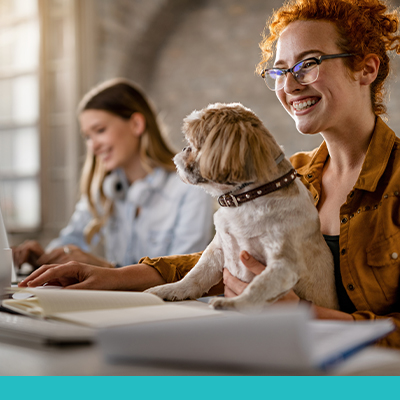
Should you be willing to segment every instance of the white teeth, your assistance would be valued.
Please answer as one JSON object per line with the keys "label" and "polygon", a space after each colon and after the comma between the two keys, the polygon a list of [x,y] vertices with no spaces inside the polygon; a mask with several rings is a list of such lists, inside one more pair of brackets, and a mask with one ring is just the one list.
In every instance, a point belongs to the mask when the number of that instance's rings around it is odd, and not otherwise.
{"label": "white teeth", "polygon": [[105,151],[105,152],[98,153],[97,156],[98,157],[102,159],[108,158],[106,157],[108,156],[110,152],[109,151]]}
{"label": "white teeth", "polygon": [[316,103],[316,100],[312,99],[314,100],[308,100],[303,102],[293,103],[293,107],[298,111],[302,110],[306,108],[308,108]]}

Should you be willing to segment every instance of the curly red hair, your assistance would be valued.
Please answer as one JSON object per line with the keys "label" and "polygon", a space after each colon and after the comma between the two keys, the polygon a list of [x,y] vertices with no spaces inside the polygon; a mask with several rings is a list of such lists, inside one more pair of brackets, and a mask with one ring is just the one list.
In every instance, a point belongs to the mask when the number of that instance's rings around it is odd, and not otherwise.
{"label": "curly red hair", "polygon": [[346,58],[344,61],[349,70],[354,72],[361,69],[362,62],[365,56],[372,53],[378,55],[380,63],[377,79],[371,84],[371,100],[374,113],[377,115],[386,114],[386,107],[384,103],[384,83],[390,72],[390,60],[387,52],[394,51],[400,55],[399,15],[396,9],[390,10],[382,0],[288,0],[283,6],[273,13],[267,24],[260,47],[262,51],[262,59],[257,68],[257,72],[261,74],[262,70],[266,67],[276,48],[276,44],[282,32],[291,22],[301,20],[321,20],[334,23],[340,38],[337,44],[343,53],[353,53],[355,57]]}

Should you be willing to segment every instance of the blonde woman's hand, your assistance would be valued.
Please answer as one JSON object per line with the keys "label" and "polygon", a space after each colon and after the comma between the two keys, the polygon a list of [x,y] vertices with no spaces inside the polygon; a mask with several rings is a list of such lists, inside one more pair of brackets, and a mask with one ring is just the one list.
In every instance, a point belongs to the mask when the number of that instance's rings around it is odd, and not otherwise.
{"label": "blonde woman's hand", "polygon": [[32,267],[36,268],[41,265],[38,261],[43,254],[44,254],[44,250],[42,246],[37,241],[29,240],[24,242],[18,246],[14,246],[12,249],[14,264],[16,268],[20,268],[23,263],[29,263]]}
{"label": "blonde woman's hand", "polygon": [[113,264],[102,258],[93,255],[84,251],[78,247],[74,245],[68,245],[56,248],[49,252],[42,255],[37,260],[37,266],[48,264],[62,264],[66,263],[70,261],[75,261],[101,267],[113,268],[115,266]]}

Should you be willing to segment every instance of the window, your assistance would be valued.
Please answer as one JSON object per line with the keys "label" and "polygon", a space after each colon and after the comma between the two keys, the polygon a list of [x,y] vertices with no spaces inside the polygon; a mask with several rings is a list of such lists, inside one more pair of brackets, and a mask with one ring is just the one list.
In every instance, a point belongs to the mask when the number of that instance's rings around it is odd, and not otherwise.
{"label": "window", "polygon": [[40,170],[39,133],[39,31],[38,4],[37,0],[0,0],[0,151],[0,200],[4,218],[9,230],[31,230],[37,228],[40,223],[40,185],[39,174]]}
{"label": "window", "polygon": [[93,29],[93,0],[0,0],[0,202],[6,226],[11,235],[11,244],[18,243],[27,238],[36,239],[45,244],[65,226],[73,211],[79,192],[79,179],[84,150],[84,144],[79,132],[76,115],[76,107],[81,94],[91,86],[90,79],[81,77],[93,77],[93,69],[88,67],[92,65],[93,47],[91,36]]}

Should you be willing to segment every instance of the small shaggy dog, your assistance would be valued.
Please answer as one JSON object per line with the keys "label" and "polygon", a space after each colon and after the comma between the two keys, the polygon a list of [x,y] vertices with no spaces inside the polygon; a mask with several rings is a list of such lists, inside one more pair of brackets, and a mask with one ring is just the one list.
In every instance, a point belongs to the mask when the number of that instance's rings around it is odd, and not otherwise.
{"label": "small shaggy dog", "polygon": [[[217,297],[211,301],[213,307],[221,309],[234,309],[242,311],[253,309],[259,310],[269,305],[293,289],[300,298],[328,308],[338,309],[332,255],[321,234],[319,217],[310,193],[296,177],[295,171],[272,136],[253,112],[238,103],[227,104],[215,103],[200,111],[193,111],[184,121],[183,130],[189,145],[173,158],[181,179],[187,183],[201,186],[210,194],[217,197],[221,207],[214,215],[216,234],[196,265],[181,281],[152,288],[146,291],[168,300],[198,299],[222,279],[223,268],[227,268],[236,277],[250,283],[240,296],[232,298]],[[259,276],[254,276],[240,261],[239,254],[244,249],[267,267]]]}

